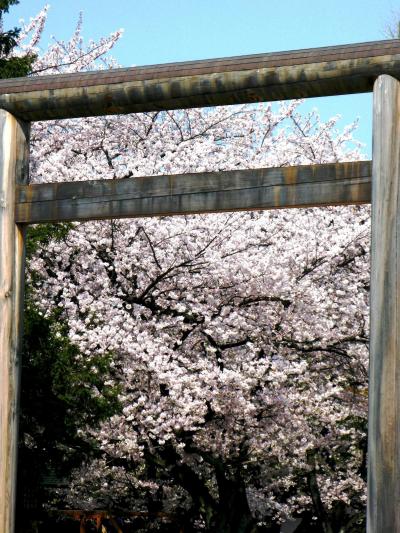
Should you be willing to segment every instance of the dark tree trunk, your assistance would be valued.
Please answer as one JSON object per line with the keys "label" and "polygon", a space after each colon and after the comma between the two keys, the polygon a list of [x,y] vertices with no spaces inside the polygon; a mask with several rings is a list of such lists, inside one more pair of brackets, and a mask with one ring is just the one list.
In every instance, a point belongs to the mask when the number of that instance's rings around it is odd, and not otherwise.
{"label": "dark tree trunk", "polygon": [[182,463],[181,459],[171,445],[167,445],[159,452],[158,459],[146,450],[145,455],[148,461],[153,463],[159,468],[168,468],[168,472],[178,484],[188,492],[192,499],[194,512],[204,520],[207,530],[211,533],[256,533],[260,531],[255,520],[251,514],[247,499],[244,482],[240,475],[239,469],[233,473],[221,462],[216,459],[211,460],[207,457],[208,463],[213,466],[218,487],[218,500],[212,495],[206,483],[188,464]]}
{"label": "dark tree trunk", "polygon": [[317,516],[321,524],[321,528],[323,533],[334,533],[334,529],[321,499],[317,478],[316,471],[316,451],[311,451],[311,450],[307,452],[307,461],[310,467],[310,470],[307,477],[308,485],[315,513]]}
{"label": "dark tree trunk", "polygon": [[220,533],[256,533],[258,529],[256,522],[251,513],[249,507],[244,483],[238,471],[234,479],[227,479],[223,463],[216,466],[216,475],[219,492],[219,502],[217,507],[217,511],[214,515],[213,526],[214,530]]}

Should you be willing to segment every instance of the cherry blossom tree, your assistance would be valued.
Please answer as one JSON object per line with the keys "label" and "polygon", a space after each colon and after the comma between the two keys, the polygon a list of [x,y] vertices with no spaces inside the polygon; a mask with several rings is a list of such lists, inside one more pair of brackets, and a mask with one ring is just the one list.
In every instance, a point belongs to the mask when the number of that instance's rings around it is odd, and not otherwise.
{"label": "cherry blossom tree", "polygon": [[[366,423],[368,344],[369,240],[369,210],[364,206],[101,221],[73,225],[63,240],[50,240],[28,264],[35,300],[45,317],[58,309],[68,327],[69,340],[80,350],[75,359],[87,363],[103,354],[112,355],[113,376],[105,376],[104,386],[119,385],[121,410],[97,427],[81,427],[81,435],[97,442],[102,455],[76,471],[66,498],[72,507],[111,508],[170,513],[190,530],[227,532],[278,531],[282,522],[295,516],[304,519],[297,531],[358,531],[364,515],[366,471]],[[316,112],[301,114],[301,101],[269,105],[237,106],[34,123],[32,134],[31,175],[32,182],[133,178],[139,176],[332,162],[360,159],[360,147],[352,138],[356,123],[339,132],[336,116],[324,124]],[[80,31],[81,21],[69,42],[55,41],[41,57],[37,48],[46,13],[46,9],[27,25],[20,49],[39,56],[33,68],[37,75],[116,66],[107,55],[121,32],[84,47]],[[101,387],[93,386],[92,395],[102,395]]]}

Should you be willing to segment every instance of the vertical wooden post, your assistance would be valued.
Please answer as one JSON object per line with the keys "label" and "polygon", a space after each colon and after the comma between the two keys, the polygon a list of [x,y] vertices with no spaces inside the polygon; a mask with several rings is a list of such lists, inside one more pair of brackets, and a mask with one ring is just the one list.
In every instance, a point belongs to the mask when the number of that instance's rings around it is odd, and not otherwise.
{"label": "vertical wooden post", "polygon": [[369,387],[369,437],[368,506],[367,529],[368,533],[400,533],[400,83],[395,79],[387,75],[382,75],[376,80],[374,88],[372,199],[371,298],[370,382]]}
{"label": "vertical wooden post", "polygon": [[13,533],[15,525],[15,506],[16,484],[18,416],[18,404],[20,363],[19,352],[21,335],[25,254],[24,243],[25,239],[24,228],[15,224],[15,183],[28,183],[29,125],[21,122],[8,112],[0,109],[0,533]]}

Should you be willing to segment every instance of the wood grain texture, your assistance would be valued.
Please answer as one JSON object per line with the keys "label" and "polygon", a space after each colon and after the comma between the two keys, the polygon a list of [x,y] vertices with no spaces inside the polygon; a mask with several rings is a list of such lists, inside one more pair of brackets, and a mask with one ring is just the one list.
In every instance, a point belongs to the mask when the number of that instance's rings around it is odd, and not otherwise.
{"label": "wood grain texture", "polygon": [[400,83],[395,79],[387,75],[378,78],[374,90],[373,148],[371,294],[371,326],[370,357],[369,408],[368,522],[367,529],[368,533],[400,533],[400,527],[400,158]]}
{"label": "wood grain texture", "polygon": [[400,77],[400,40],[383,41],[283,52],[140,67],[46,76],[35,76],[0,81],[0,107],[27,121],[153,111],[184,108],[213,106],[354,93],[371,91],[375,79],[382,73]]}
{"label": "wood grain texture", "polygon": [[222,172],[145,177],[125,179],[41,184],[16,187],[16,222],[21,223],[31,223],[165,215],[189,214],[228,211],[366,203],[370,201],[371,161],[358,162],[232,171]]}
{"label": "wood grain texture", "polygon": [[27,183],[28,161],[28,126],[20,122],[6,111],[0,109],[0,283],[0,532],[10,533],[14,531],[17,455],[18,409],[20,362],[19,354],[22,318],[24,267],[24,228],[15,224],[15,191],[16,183]]}

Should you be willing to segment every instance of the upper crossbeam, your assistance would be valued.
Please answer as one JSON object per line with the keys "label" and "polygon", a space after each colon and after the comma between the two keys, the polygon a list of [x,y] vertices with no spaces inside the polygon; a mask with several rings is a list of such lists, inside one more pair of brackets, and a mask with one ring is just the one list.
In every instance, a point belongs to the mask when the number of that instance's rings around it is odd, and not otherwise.
{"label": "upper crossbeam", "polygon": [[184,62],[150,66],[10,79],[0,81],[0,107],[26,121],[32,121],[184,108],[213,106],[365,92],[371,91],[375,79],[382,74],[389,74],[395,77],[400,77],[400,40],[374,42],[218,59]]}

